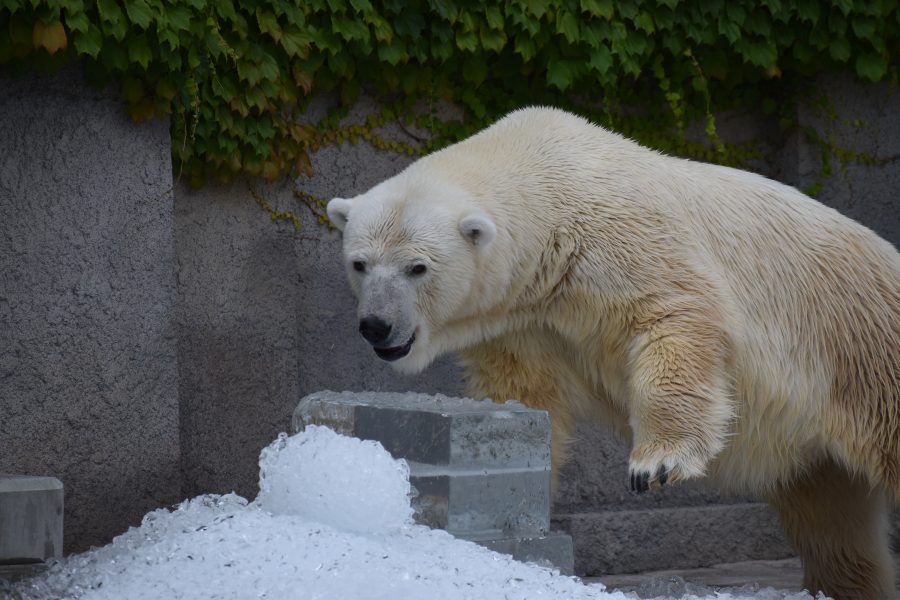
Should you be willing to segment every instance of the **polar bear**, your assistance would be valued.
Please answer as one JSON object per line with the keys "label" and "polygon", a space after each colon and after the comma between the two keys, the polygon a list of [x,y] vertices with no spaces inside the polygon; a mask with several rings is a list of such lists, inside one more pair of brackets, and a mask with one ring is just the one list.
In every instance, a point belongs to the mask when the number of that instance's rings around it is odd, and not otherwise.
{"label": "polar bear", "polygon": [[343,248],[350,284],[358,297],[359,330],[379,356],[404,373],[419,372],[440,355],[457,350],[466,368],[467,392],[476,398],[515,399],[551,413],[554,472],[563,460],[577,420],[599,417],[630,441],[630,485],[637,493],[702,475],[730,490],[757,494],[770,500],[803,561],[806,587],[842,599],[887,598],[895,589],[886,525],[888,505],[900,499],[900,253],[871,231],[787,186],[751,173],[662,155],[566,112],[546,107],[518,110],[470,138],[423,158],[355,199],[334,198],[327,206],[328,216],[343,233]]}

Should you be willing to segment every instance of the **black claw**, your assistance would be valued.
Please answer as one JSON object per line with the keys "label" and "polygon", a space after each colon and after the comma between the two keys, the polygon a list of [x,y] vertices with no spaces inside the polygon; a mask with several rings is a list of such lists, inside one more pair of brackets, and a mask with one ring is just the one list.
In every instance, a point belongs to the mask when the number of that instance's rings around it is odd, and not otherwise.
{"label": "black claw", "polygon": [[657,478],[660,485],[661,486],[665,485],[668,479],[668,473],[667,469],[664,465],[660,465],[657,474]]}
{"label": "black claw", "polygon": [[630,474],[630,485],[631,491],[638,493],[643,493],[649,490],[650,473],[647,471],[638,473],[632,472]]}

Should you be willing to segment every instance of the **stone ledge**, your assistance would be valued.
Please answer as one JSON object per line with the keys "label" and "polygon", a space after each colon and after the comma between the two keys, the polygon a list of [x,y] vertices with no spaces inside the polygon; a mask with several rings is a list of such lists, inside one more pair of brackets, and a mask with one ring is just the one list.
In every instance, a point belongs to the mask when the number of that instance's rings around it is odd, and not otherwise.
{"label": "stone ledge", "polygon": [[576,560],[574,573],[584,576],[598,576],[621,573],[702,567],[720,563],[762,559],[775,559],[788,557],[794,554],[782,531],[778,518],[768,505],[759,503],[702,506],[554,515],[551,521],[554,528],[568,532],[573,538]]}

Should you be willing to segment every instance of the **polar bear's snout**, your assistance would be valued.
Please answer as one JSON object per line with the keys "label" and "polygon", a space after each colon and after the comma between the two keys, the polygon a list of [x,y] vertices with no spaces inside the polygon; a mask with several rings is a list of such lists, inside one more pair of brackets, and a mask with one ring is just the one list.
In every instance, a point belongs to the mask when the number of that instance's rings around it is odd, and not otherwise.
{"label": "polar bear's snout", "polygon": [[398,275],[392,266],[384,264],[372,268],[365,278],[360,282],[358,311],[359,317],[359,332],[373,348],[378,357],[387,361],[396,361],[406,356],[410,351],[416,338],[417,326],[415,316],[415,294],[403,277]]}
{"label": "polar bear's snout", "polygon": [[369,315],[360,320],[359,329],[360,334],[373,346],[385,342],[388,338],[392,329],[392,326],[376,315]]}
{"label": "polar bear's snout", "polygon": [[415,341],[415,331],[406,342],[400,345],[390,346],[390,336],[393,326],[376,315],[368,315],[360,320],[359,329],[362,336],[372,345],[375,352],[381,359],[388,361],[395,361],[407,355]]}

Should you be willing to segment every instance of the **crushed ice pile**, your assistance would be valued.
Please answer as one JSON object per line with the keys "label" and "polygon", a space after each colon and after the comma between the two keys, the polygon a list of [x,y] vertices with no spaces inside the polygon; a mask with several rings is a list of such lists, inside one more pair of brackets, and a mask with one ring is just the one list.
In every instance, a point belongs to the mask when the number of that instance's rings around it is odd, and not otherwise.
{"label": "crushed ice pile", "polygon": [[[0,584],[0,596],[26,600],[85,600],[266,599],[285,600],[424,599],[636,599],[638,595],[604,591],[602,584],[587,585],[545,567],[520,563],[472,543],[412,523],[407,464],[393,459],[378,443],[341,436],[326,428],[313,426],[292,438],[283,434],[261,453],[260,495],[252,503],[234,494],[201,496],[184,502],[172,510],[160,509],[147,514],[140,527],[130,529],[110,544],[58,562],[44,574],[11,587]],[[719,593],[681,585],[682,589],[659,588],[667,597],[772,600],[809,600],[808,594],[746,589]]]}

